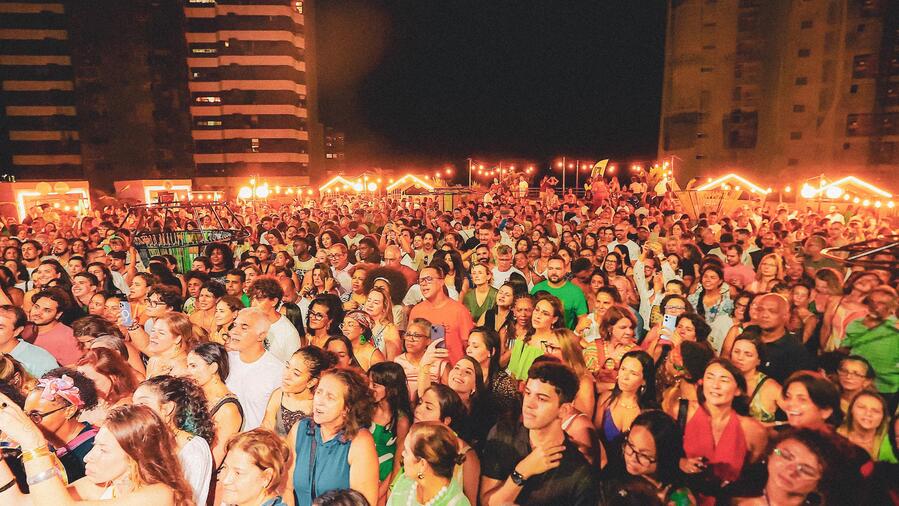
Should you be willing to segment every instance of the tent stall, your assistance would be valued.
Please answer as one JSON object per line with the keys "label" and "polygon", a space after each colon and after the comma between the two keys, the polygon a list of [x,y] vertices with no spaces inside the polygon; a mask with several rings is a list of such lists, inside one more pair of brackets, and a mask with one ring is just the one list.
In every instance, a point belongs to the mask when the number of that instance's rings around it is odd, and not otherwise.
{"label": "tent stall", "polygon": [[73,213],[79,216],[83,216],[91,209],[90,186],[86,180],[36,181],[21,181],[0,183],[0,214],[7,216],[17,216],[19,221],[23,220],[30,214],[34,215],[38,207],[47,210],[52,209],[59,213]]}

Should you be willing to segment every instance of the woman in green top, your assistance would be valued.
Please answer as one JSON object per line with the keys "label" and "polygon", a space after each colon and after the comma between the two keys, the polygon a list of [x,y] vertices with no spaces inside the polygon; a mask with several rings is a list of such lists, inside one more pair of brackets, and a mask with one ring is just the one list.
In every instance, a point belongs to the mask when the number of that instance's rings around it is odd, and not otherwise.
{"label": "woman in green top", "polygon": [[439,422],[420,422],[413,425],[403,447],[404,473],[398,480],[387,502],[387,506],[427,505],[432,506],[471,506],[460,484],[452,478],[455,467],[464,458],[459,454],[457,438],[451,429]]}
{"label": "woman in green top", "polygon": [[765,362],[765,348],[760,339],[758,333],[747,330],[737,337],[733,345],[731,353],[731,361],[741,372],[746,380],[750,402],[749,415],[764,424],[773,424],[777,407],[776,402],[780,395],[781,387],[776,381],[758,370],[760,364]]}
{"label": "woman in green top", "polygon": [[485,263],[477,263],[471,269],[471,277],[475,288],[469,290],[464,294],[462,302],[470,312],[474,322],[479,322],[483,314],[496,305],[497,289],[491,286],[492,276],[492,272],[489,266]]}
{"label": "woman in green top", "polygon": [[390,485],[400,468],[400,453],[413,416],[405,374],[401,365],[394,362],[382,362],[373,365],[368,372],[373,399],[376,405],[372,420],[371,430],[379,460],[379,498],[386,498]]}
{"label": "woman in green top", "polygon": [[537,296],[531,319],[533,333],[524,339],[517,339],[513,345],[507,372],[516,379],[522,381],[527,379],[528,370],[536,358],[544,354],[541,342],[553,339],[553,330],[564,325],[564,311],[561,301],[556,297],[547,293],[542,293]]}
{"label": "woman in green top", "polygon": [[856,395],[850,403],[844,423],[837,432],[868,452],[872,460],[896,463],[897,459],[892,450],[888,435],[889,415],[887,402],[880,394],[872,390],[864,390]]}

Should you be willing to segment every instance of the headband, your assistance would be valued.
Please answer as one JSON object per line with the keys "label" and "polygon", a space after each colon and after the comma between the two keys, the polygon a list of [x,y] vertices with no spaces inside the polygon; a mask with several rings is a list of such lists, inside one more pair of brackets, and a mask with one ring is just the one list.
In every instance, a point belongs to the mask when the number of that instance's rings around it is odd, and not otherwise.
{"label": "headband", "polygon": [[65,374],[60,378],[43,378],[39,380],[37,387],[44,389],[41,395],[42,400],[52,401],[59,397],[64,399],[77,408],[81,408],[84,404],[80,396],[80,392],[79,388],[75,386],[72,378]]}
{"label": "headband", "polygon": [[369,314],[364,311],[359,310],[355,310],[346,314],[345,317],[353,320],[361,326],[366,329],[371,329],[374,324],[373,320]]}

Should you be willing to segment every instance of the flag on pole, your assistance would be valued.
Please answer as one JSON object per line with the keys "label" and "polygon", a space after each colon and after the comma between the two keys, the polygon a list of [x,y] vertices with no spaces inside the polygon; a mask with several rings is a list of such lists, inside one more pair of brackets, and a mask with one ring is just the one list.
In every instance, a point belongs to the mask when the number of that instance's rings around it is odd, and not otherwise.
{"label": "flag on pole", "polygon": [[608,163],[610,159],[605,159],[597,162],[593,167],[591,173],[591,178],[599,177],[603,177]]}

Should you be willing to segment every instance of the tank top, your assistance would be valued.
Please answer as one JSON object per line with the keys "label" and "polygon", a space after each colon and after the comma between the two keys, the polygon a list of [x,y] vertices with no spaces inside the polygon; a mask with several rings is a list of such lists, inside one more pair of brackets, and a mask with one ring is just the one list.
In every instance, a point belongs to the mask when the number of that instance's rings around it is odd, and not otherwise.
{"label": "tank top", "polygon": [[295,449],[295,470],[293,476],[295,501],[296,506],[311,506],[314,499],[328,491],[350,488],[350,467],[348,463],[348,456],[352,441],[345,439],[342,431],[326,442],[322,440],[320,427],[315,424],[311,418],[304,418],[299,421]]}
{"label": "tank top", "polygon": [[610,409],[606,408],[603,414],[601,431],[602,433],[603,439],[607,444],[612,442],[623,433],[617,426],[616,426]]}
{"label": "tank top", "polygon": [[243,410],[241,405],[237,397],[232,394],[229,394],[222,398],[209,410],[209,414],[210,418],[214,417],[218,410],[226,404],[230,403],[234,404],[239,414],[241,421],[239,431],[243,431],[244,415]]}
{"label": "tank top", "polygon": [[373,423],[370,429],[374,440],[379,462],[379,481],[383,481],[389,476],[393,469],[394,465],[394,458],[397,447],[397,438],[388,428],[379,424]]}
{"label": "tank top", "polygon": [[763,373],[759,372],[758,374],[756,383],[752,387],[752,393],[749,410],[750,416],[762,422],[771,422],[775,421],[775,414],[767,412],[761,402],[760,393],[762,387],[769,377]]}
{"label": "tank top", "polygon": [[283,406],[283,391],[282,393],[278,411],[276,412],[275,425],[275,433],[284,438],[288,434],[297,421],[310,415],[300,410],[292,411]]}

